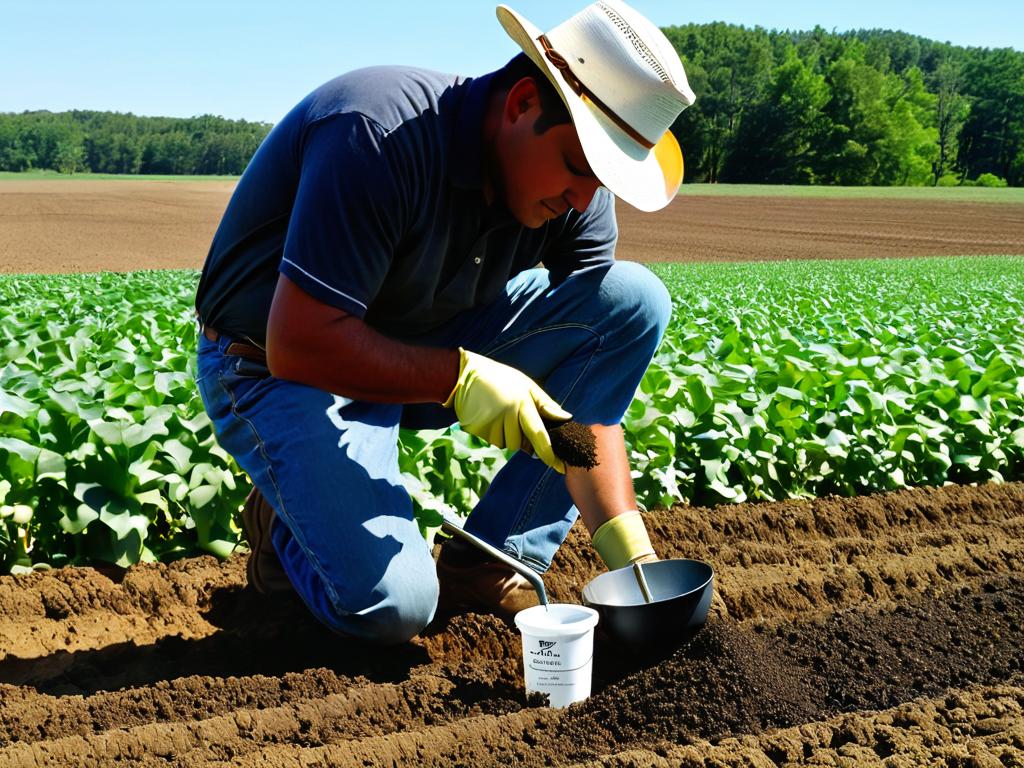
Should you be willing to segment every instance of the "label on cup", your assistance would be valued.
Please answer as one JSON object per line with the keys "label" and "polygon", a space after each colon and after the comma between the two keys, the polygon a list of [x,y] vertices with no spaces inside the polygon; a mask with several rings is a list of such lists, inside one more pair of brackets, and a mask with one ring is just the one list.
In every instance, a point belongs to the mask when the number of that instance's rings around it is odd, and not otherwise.
{"label": "label on cup", "polygon": [[579,638],[570,638],[566,643],[566,638],[552,639],[528,638],[524,636],[524,663],[536,671],[563,672],[574,671],[592,662],[592,643],[581,642]]}
{"label": "label on cup", "polygon": [[588,698],[591,688],[594,627],[598,621],[596,612],[588,608],[563,604],[549,606],[549,610],[536,606],[521,612],[516,616],[516,623],[522,633],[522,640],[525,686],[527,691],[547,694],[549,706],[562,707]]}

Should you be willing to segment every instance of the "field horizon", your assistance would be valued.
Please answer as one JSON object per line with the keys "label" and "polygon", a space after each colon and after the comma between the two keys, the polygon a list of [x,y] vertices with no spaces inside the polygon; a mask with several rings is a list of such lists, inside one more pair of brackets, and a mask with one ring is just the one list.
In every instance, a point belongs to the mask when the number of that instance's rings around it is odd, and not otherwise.
{"label": "field horizon", "polygon": [[[681,186],[677,196],[796,197],[824,198],[883,199],[889,198],[911,200],[1024,204],[1024,188],[1018,187],[858,186],[706,183],[689,183]],[[229,182],[237,181],[241,176],[231,175],[113,174],[95,173],[64,174],[48,170],[34,170],[23,172],[0,171],[0,182],[19,181],[111,181]]]}

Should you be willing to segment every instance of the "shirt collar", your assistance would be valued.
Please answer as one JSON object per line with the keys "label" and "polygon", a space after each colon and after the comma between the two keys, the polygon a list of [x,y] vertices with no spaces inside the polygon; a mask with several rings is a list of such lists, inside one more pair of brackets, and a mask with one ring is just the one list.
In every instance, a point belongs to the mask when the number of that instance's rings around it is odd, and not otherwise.
{"label": "shirt collar", "polygon": [[453,185],[459,188],[470,190],[483,190],[483,124],[494,72],[467,81],[465,94],[455,116],[455,124],[449,151],[448,173]]}

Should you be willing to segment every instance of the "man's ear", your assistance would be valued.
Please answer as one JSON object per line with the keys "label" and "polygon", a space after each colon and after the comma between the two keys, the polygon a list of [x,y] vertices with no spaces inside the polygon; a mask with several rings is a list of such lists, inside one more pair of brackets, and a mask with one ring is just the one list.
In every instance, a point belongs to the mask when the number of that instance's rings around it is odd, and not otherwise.
{"label": "man's ear", "polygon": [[514,123],[532,108],[539,105],[539,93],[536,81],[531,77],[524,77],[511,87],[506,97],[504,109],[504,117],[509,123]]}

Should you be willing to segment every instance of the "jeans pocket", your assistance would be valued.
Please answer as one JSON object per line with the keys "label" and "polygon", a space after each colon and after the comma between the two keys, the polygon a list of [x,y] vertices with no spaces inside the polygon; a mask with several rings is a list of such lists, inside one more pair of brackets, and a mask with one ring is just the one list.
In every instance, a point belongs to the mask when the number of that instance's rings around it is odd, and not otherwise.
{"label": "jeans pocket", "polygon": [[250,360],[245,358],[239,357],[230,367],[234,374],[242,378],[253,378],[260,379],[269,378],[271,374],[265,363]]}
{"label": "jeans pocket", "polygon": [[258,397],[260,392],[264,391],[267,383],[273,379],[265,364],[239,357],[231,361],[221,372],[219,378],[221,386],[229,395],[235,412],[241,411],[251,403],[254,397]]}

